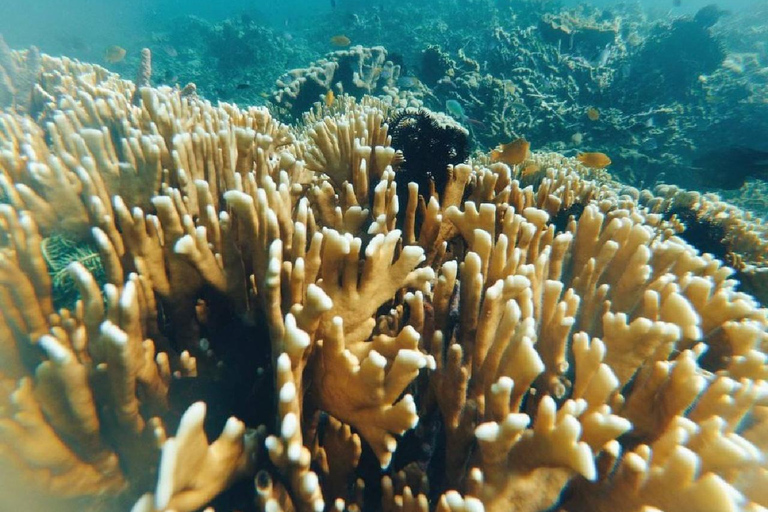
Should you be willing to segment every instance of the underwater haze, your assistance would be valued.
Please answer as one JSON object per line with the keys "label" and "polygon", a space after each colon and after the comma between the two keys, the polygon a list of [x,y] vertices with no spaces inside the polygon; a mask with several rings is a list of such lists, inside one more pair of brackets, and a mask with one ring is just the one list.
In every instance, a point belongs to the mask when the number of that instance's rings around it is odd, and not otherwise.
{"label": "underwater haze", "polygon": [[[44,52],[99,63],[131,79],[139,62],[141,47],[153,50],[153,84],[194,84],[206,99],[262,105],[276,93],[276,80],[288,70],[302,68],[344,45],[332,42],[333,36],[343,35],[348,45],[383,46],[400,64],[400,87],[406,89],[416,81],[427,88],[416,101],[434,110],[447,111],[446,102],[453,99],[460,112],[447,112],[472,131],[472,149],[485,151],[516,137],[526,137],[536,149],[557,150],[569,154],[588,149],[611,155],[610,173],[632,185],[650,187],[663,182],[716,191],[760,215],[766,215],[764,153],[768,130],[765,119],[767,3],[761,0],[734,0],[720,5],[700,0],[683,0],[563,2],[536,0],[478,0],[432,2],[335,0],[270,2],[121,1],[104,2],[81,0],[61,2],[1,0],[0,33],[12,48],[36,46]],[[525,79],[534,81],[537,92],[520,88],[500,101],[480,98],[467,73],[502,81],[516,81],[510,70],[515,57],[511,46],[541,45],[547,59],[557,60],[548,70],[537,69]],[[713,18],[697,24],[696,13],[714,7]],[[458,51],[477,71],[455,66]],[[734,174],[717,166],[727,161],[744,167]],[[583,113],[592,107],[601,113],[599,121],[591,122]],[[429,67],[434,50],[437,60],[445,59],[444,69]],[[109,48],[125,49],[125,57],[106,56]],[[558,105],[555,115],[535,94],[548,96],[547,105]],[[543,26],[545,14],[551,19],[552,30]],[[716,145],[717,159],[706,156]]]}
{"label": "underwater haze", "polygon": [[0,512],[754,512],[768,509],[768,0],[0,0]]}

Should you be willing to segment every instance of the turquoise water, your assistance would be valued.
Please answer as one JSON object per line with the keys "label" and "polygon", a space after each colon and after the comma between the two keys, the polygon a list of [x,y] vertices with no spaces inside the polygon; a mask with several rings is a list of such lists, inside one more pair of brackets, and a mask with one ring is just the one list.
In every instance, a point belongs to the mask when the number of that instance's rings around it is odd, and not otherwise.
{"label": "turquoise water", "polygon": [[[620,495],[647,462],[657,474],[708,482],[722,503],[760,499],[766,445],[756,438],[768,429],[764,391],[768,288],[768,228],[754,219],[768,218],[768,0],[708,1],[381,0],[192,1],[0,0],[0,303],[0,510],[127,511],[145,492],[184,498],[188,487],[169,485],[171,475],[193,487],[221,486],[191,499],[190,512],[210,502],[220,512],[275,511],[254,496],[273,482],[307,511],[319,484],[328,511],[334,498],[344,498],[351,512],[397,509],[381,475],[393,476],[397,495],[408,485],[433,507],[443,492],[455,489],[506,512],[498,478],[518,486],[524,510],[581,512],[605,498],[604,510],[625,504]],[[226,424],[237,461],[187,460],[175,442],[200,455]],[[606,424],[611,446],[576,444],[584,429]],[[253,430],[255,450],[238,459],[242,425],[275,435],[267,442]],[[520,440],[523,452],[502,463],[481,450],[509,450]],[[157,447],[181,425],[198,433]],[[612,457],[633,452],[623,470],[609,471]],[[68,66],[66,59],[39,60],[35,50],[91,64]],[[424,201],[415,208],[405,184],[416,183]],[[469,468],[484,465],[487,488]],[[733,462],[710,452],[722,445]],[[560,448],[574,452],[564,468]],[[559,432],[549,435],[555,409]],[[61,476],[58,489],[45,477]]]}
{"label": "turquoise water", "polygon": [[[700,190],[716,191],[761,215],[765,214],[764,181],[767,174],[762,156],[768,136],[767,107],[768,71],[767,2],[760,0],[723,1],[713,22],[697,26],[696,13],[714,4],[703,0],[591,1],[499,0],[366,2],[350,0],[263,2],[112,1],[27,2],[1,1],[0,32],[11,47],[37,46],[44,52],[97,63],[133,79],[142,47],[153,50],[153,84],[183,85],[193,81],[204,98],[246,104],[267,104],[277,90],[276,80],[291,69],[303,68],[341,48],[330,42],[333,36],[344,36],[352,45],[383,46],[399,69],[399,88],[419,90],[421,105],[442,112],[452,100],[462,113],[448,112],[471,131],[473,150],[484,151],[522,135],[532,141],[532,148],[572,154],[582,149],[599,150],[611,156],[611,173],[624,182],[644,188],[668,182]],[[427,69],[425,53],[430,46],[450,62],[453,69]],[[719,176],[713,161],[738,163],[744,172],[733,180]],[[541,23],[572,25],[573,35],[556,34]],[[119,61],[105,58],[106,49],[115,46],[127,51]],[[594,107],[601,117],[592,123],[582,114]],[[713,159],[708,151],[721,151]],[[603,25],[596,31],[587,25]]]}

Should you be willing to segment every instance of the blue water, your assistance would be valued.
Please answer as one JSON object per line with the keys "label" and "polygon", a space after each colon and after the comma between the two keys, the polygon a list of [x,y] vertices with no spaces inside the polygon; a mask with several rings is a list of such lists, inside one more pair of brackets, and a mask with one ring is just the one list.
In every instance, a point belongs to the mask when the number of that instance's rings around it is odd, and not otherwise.
{"label": "blue water", "polygon": [[[680,67],[669,62],[668,48],[657,54],[639,51],[649,41],[668,33],[675,20],[689,20],[712,0],[646,0],[635,2],[561,0],[446,0],[427,3],[415,0],[286,0],[279,2],[244,0],[214,2],[207,0],[0,0],[0,33],[11,47],[20,49],[33,45],[50,54],[67,56],[103,65],[133,80],[142,47],[153,51],[153,83],[170,85],[194,82],[203,97],[241,104],[262,104],[274,91],[275,80],[290,69],[304,67],[336,49],[329,38],[340,33],[350,37],[353,45],[381,45],[402,60],[403,82],[425,79],[421,52],[429,45],[437,45],[456,61],[460,51],[480,68],[473,79],[510,79],[520,48],[550,55],[521,63],[533,70],[534,89],[549,96],[548,103],[560,103],[568,113],[549,120],[530,90],[511,104],[476,97],[480,90],[450,84],[473,74],[460,67],[442,82],[448,85],[426,97],[423,106],[443,111],[448,100],[456,101],[466,114],[459,119],[472,133],[473,149],[485,151],[520,134],[532,138],[535,149],[555,150],[571,155],[582,148],[571,141],[583,139],[590,149],[617,154],[610,171],[635,186],[651,186],[660,181],[680,183],[691,163],[713,144],[766,148],[768,125],[763,91],[768,90],[768,42],[755,35],[767,32],[768,0],[722,0],[719,5],[731,12],[704,36],[722,46],[727,66],[702,67],[701,77],[694,64],[686,77],[676,76],[683,67],[700,58],[702,40],[679,50]],[[541,13],[578,12],[619,23],[623,30],[616,42],[604,42],[585,50],[579,43],[539,41]],[[632,105],[616,87],[600,91],[597,73],[618,85],[623,77],[629,85],[647,81]],[[106,62],[105,50],[115,44],[128,51],[122,62]],[[594,106],[606,112],[600,123],[592,124],[578,113]],[[507,122],[521,107],[533,116],[523,127]],[[496,131],[487,129],[501,109],[508,125]],[[566,85],[567,65],[574,69],[575,86]],[[672,116],[646,114],[659,109],[678,112]],[[622,135],[622,122],[638,128]],[[590,78],[582,75],[585,63],[592,67]],[[746,21],[750,25],[742,35],[738,32]],[[508,36],[494,36],[496,26]],[[533,36],[523,34],[531,26]],[[511,35],[516,43],[503,39]]]}
{"label": "blue water", "polygon": [[[246,12],[259,17],[265,21],[277,25],[334,12],[330,0],[286,0],[278,2],[260,0],[232,0],[218,2],[205,0],[0,0],[0,32],[12,47],[23,47],[34,44],[44,50],[53,52],[61,49],[61,39],[79,37],[88,45],[118,44],[121,40],[134,38],[138,34],[163,28],[169,19],[188,15],[197,16],[213,22]],[[609,8],[621,3],[637,3],[650,12],[659,15],[690,14],[712,2],[708,0],[682,0],[679,7],[674,6],[672,0],[645,0],[641,2],[618,2],[614,0],[591,0],[588,4]],[[405,2],[397,0],[387,2],[364,0],[337,0],[336,12],[361,10],[371,6],[386,6]],[[766,0],[729,0],[720,5],[736,11],[766,4]],[[430,2],[438,12],[442,4],[456,5],[454,1]],[[560,3],[566,7],[585,3],[579,0],[566,0]],[[465,1],[471,9],[472,1]]]}

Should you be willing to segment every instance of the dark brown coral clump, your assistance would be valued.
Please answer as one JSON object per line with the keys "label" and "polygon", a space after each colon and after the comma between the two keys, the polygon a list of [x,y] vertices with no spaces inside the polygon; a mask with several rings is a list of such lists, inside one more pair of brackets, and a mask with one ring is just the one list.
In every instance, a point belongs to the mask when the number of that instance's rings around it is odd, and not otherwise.
{"label": "dark brown coral clump", "polygon": [[447,178],[446,171],[449,165],[454,165],[464,162],[469,155],[469,132],[450,117],[424,109],[405,109],[395,113],[388,122],[392,141],[392,147],[403,152],[405,159],[397,176],[398,188],[405,190],[408,182],[418,183],[421,194],[430,189],[430,182],[434,183],[435,190],[440,194],[445,186]]}

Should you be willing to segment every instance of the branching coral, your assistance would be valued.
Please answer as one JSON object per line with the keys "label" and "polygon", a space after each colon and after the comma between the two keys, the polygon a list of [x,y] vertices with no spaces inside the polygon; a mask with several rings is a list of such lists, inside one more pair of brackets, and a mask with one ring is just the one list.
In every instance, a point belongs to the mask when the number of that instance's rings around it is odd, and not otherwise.
{"label": "branching coral", "polygon": [[[95,67],[44,57],[38,94],[47,137],[36,120],[14,110],[4,114],[0,138],[4,204],[0,208],[0,358],[0,465],[15,491],[0,494],[4,507],[35,498],[41,507],[115,509],[192,511],[212,504],[221,510],[550,510],[690,510],[730,510],[768,506],[759,484],[765,481],[764,444],[768,333],[768,314],[748,295],[735,291],[730,269],[675,237],[676,225],[638,202],[639,192],[578,175],[573,161],[548,153],[533,156],[541,170],[519,182],[520,169],[504,165],[448,164],[439,196],[410,183],[401,203],[394,165],[399,162],[383,112],[372,102],[345,101],[327,116],[314,115],[294,133],[264,109],[214,105],[170,88],[136,88]],[[95,246],[104,272],[104,287],[78,262],[67,267],[80,293],[74,308],[54,310],[51,281],[42,251],[44,237],[60,232]],[[218,403],[204,393],[223,385],[245,401],[212,415]],[[60,207],[74,213],[67,221],[54,214]],[[185,400],[177,400],[185,384],[194,384]]]}
{"label": "branching coral", "polygon": [[400,72],[400,66],[387,59],[387,53],[385,47],[377,46],[368,48],[358,45],[350,48],[333,52],[304,68],[295,69],[287,73],[276,82],[276,91],[271,99],[279,111],[284,111],[294,118],[298,118],[330,90],[337,94],[345,93],[359,98],[366,94],[390,96],[392,102],[399,106],[409,105],[407,98],[398,98],[398,91],[394,86],[397,82]]}
{"label": "branching coral", "polygon": [[597,20],[595,15],[589,17],[577,12],[564,11],[557,14],[545,13],[539,21],[538,27],[544,40],[557,45],[569,53],[580,55],[589,60],[597,59],[603,49],[617,42],[618,35],[620,31],[620,19],[606,20]]}
{"label": "branching coral", "polygon": [[742,289],[754,295],[764,303],[768,302],[768,226],[760,219],[753,218],[751,214],[720,200],[717,196],[685,191],[673,186],[658,186],[655,190],[655,195],[645,194],[640,199],[654,211],[663,213],[667,216],[674,216],[679,223],[679,235],[703,253],[709,253],[726,262],[734,268]]}
{"label": "branching coral", "polygon": [[32,105],[34,87],[41,65],[40,61],[41,57],[38,49],[33,46],[25,52],[14,52],[9,48],[4,39],[0,36],[0,107],[12,107],[21,111],[28,111]]}

